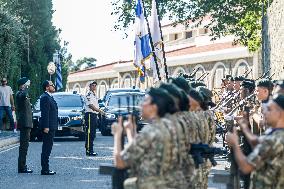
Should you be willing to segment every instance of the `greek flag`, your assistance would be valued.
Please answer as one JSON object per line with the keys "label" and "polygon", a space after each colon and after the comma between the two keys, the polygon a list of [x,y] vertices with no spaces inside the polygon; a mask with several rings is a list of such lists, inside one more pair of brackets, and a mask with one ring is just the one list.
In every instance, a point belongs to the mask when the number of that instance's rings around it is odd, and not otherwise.
{"label": "greek flag", "polygon": [[144,15],[144,10],[142,2],[142,0],[136,0],[136,6],[135,10],[136,14],[135,23],[135,38],[134,45],[135,49],[134,54],[134,65],[137,69],[140,77],[141,82],[144,82],[145,78],[146,70],[145,65],[145,61],[150,58],[151,53],[152,51],[150,45],[149,34],[147,28],[147,24]]}
{"label": "greek flag", "polygon": [[[163,55],[162,44],[163,42],[161,36],[161,32],[160,34],[161,29],[159,24],[159,20],[157,12],[156,1],[157,0],[152,0],[151,21],[150,19],[149,23],[150,21],[150,29],[154,47],[154,52],[156,56],[157,60],[157,62],[160,73],[161,78],[165,78],[164,60]],[[150,66],[153,71],[153,75],[154,83],[158,81],[158,76],[156,66],[156,64],[153,57],[152,56]]]}
{"label": "greek flag", "polygon": [[53,57],[53,60],[56,66],[56,82],[55,80],[56,90],[58,91],[63,88],[62,80],[62,76],[61,71],[62,71],[61,66],[59,55],[58,53],[55,53]]}

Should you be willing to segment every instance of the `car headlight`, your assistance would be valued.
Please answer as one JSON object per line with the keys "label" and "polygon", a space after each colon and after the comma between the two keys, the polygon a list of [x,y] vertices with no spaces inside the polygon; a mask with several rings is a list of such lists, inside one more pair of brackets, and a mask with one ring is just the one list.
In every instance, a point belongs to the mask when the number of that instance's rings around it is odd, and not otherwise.
{"label": "car headlight", "polygon": [[107,113],[105,114],[106,118],[111,119],[115,119],[115,114]]}
{"label": "car headlight", "polygon": [[71,117],[72,120],[82,120],[82,116],[74,116],[76,117]]}

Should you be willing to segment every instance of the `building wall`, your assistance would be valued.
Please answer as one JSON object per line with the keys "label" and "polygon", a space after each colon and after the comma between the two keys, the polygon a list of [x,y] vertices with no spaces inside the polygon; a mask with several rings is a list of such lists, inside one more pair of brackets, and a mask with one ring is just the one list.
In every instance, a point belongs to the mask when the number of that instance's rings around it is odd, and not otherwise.
{"label": "building wall", "polygon": [[[181,73],[185,73],[190,74],[195,69],[199,68],[199,70],[196,74],[196,78],[199,78],[204,72],[208,72],[209,74],[204,80],[205,83],[210,89],[219,88],[221,80],[226,74],[230,74],[234,76],[241,75],[248,69],[252,69],[254,60],[253,57],[245,57],[240,59],[230,59],[218,61],[193,64],[187,64],[179,66],[173,66],[168,68],[169,76],[175,77]],[[147,70],[147,76],[144,83],[142,83],[137,75],[136,71],[119,72],[117,78],[107,78],[95,80],[98,84],[97,91],[98,97],[102,98],[106,90],[110,88],[116,88],[120,87],[125,88],[130,88],[134,86],[142,89],[146,89],[153,86],[152,70]],[[83,82],[68,83],[68,87],[69,91],[76,91],[84,95],[88,90],[88,86],[91,81],[81,81]],[[253,76],[253,72],[247,77],[252,78]]]}
{"label": "building wall", "polygon": [[268,11],[267,20],[265,27],[265,60],[266,70],[270,65],[271,69],[270,74],[276,73],[275,74],[272,79],[283,79],[284,77],[284,31],[284,1],[282,0],[274,0],[271,5]]}

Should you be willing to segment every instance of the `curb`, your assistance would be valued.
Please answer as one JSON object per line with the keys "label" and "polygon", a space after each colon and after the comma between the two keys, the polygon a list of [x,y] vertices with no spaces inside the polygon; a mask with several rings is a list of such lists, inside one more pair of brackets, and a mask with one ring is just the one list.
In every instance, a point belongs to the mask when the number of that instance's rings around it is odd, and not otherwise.
{"label": "curb", "polygon": [[6,137],[8,138],[0,139],[0,148],[2,148],[10,145],[15,144],[19,142],[19,137]]}

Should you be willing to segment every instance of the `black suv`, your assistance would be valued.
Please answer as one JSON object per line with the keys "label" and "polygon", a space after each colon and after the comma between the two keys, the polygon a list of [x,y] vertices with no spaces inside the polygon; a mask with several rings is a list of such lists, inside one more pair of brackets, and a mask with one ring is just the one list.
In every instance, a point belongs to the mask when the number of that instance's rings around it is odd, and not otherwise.
{"label": "black suv", "polygon": [[112,88],[107,91],[106,92],[103,98],[104,99],[99,100],[99,105],[100,107],[104,107],[106,102],[110,96],[111,94],[125,92],[140,92],[142,91],[138,88]]}
{"label": "black suv", "polygon": [[[105,111],[105,115],[102,116],[100,124],[100,129],[101,133],[103,136],[107,136],[111,135],[111,126],[113,122],[117,121],[118,116],[121,115],[126,119],[127,115],[131,114],[135,115],[137,122],[138,130],[140,130],[146,123],[142,120],[141,115],[141,104],[144,98],[145,94],[146,93],[138,92],[118,92],[120,93],[115,93],[110,95],[108,99],[105,103],[105,107],[101,109]],[[120,100],[120,106],[119,103],[119,98]]]}
{"label": "black suv", "polygon": [[[58,136],[74,136],[79,137],[80,140],[85,140],[84,125],[84,100],[79,94],[75,94],[66,92],[58,92],[53,94],[52,94],[58,106],[58,129],[55,135]],[[33,108],[33,128],[31,132],[31,141],[36,139],[40,141],[42,140],[42,133],[39,127],[39,121],[41,116],[40,107],[40,99],[38,99]]]}

